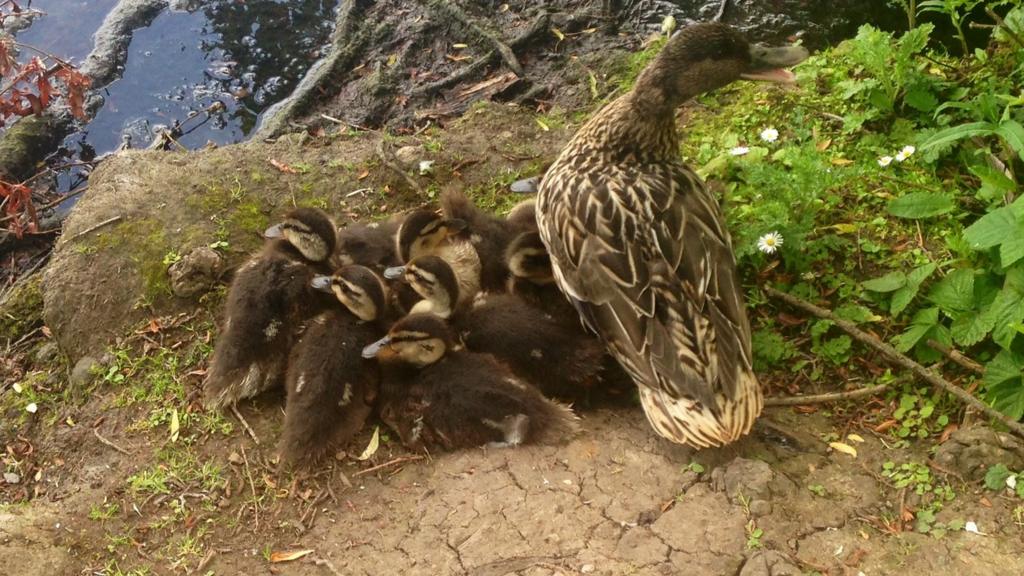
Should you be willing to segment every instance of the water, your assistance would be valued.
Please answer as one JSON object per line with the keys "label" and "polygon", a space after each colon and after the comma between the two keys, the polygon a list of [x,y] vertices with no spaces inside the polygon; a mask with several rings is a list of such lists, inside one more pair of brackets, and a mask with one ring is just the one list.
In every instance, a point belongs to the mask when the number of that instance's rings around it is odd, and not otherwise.
{"label": "water", "polygon": [[[151,143],[159,127],[181,122],[219,102],[224,106],[217,113],[201,115],[185,124],[184,134],[176,141],[192,150],[210,142],[220,145],[242,142],[253,132],[263,111],[288,95],[309,67],[327,51],[334,24],[336,0],[213,0],[193,3],[189,10],[163,10],[148,27],[134,31],[122,76],[100,91],[105,103],[83,129],[67,138],[56,162],[92,158],[125,144],[142,149]],[[35,0],[30,6],[48,13],[19,34],[17,40],[79,62],[92,50],[92,35],[116,0]],[[57,188],[67,190],[81,181],[84,175],[72,171],[59,175]]]}

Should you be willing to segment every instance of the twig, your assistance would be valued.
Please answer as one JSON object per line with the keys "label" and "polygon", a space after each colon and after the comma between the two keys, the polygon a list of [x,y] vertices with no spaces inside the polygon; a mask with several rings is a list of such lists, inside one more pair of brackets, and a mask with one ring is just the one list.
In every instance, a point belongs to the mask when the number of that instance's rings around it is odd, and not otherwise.
{"label": "twig", "polygon": [[198,574],[202,572],[205,567],[210,563],[217,554],[217,549],[211,548],[199,563],[195,569],[192,573]]}
{"label": "twig", "polygon": [[[37,212],[40,212],[56,206],[71,198],[78,196],[88,190],[88,186],[82,186],[81,188],[74,190],[55,200],[36,208]],[[0,219],[0,224],[4,223],[17,217],[19,215],[7,215]]]}
{"label": "twig", "polygon": [[984,374],[984,367],[957,350],[947,346],[933,339],[928,339],[926,344],[933,349],[941,353],[951,360],[963,367],[980,375]]}
{"label": "twig", "polygon": [[247,478],[252,492],[254,517],[254,532],[259,529],[259,503],[250,469],[249,463],[244,446],[241,446],[241,452]]}
{"label": "twig", "polygon": [[1014,433],[1024,439],[1024,425],[985,404],[964,390],[954,385],[942,377],[929,370],[875,337],[862,331],[848,321],[837,317],[828,310],[821,308],[802,299],[769,287],[763,287],[768,295],[820,318],[829,319],[855,339],[878,351],[890,362],[911,371],[920,378],[936,387],[944,390],[955,396],[966,404],[1007,426]]}
{"label": "twig", "polygon": [[344,576],[329,560],[325,558],[317,557],[314,561],[315,565],[319,566],[323,566],[327,568],[331,573],[337,576]]}
{"label": "twig", "polygon": [[240,422],[245,430],[251,437],[256,445],[260,445],[260,441],[258,437],[247,421],[238,410],[236,405],[232,403],[231,408],[233,413]]}
{"label": "twig", "polygon": [[990,7],[986,7],[985,10],[988,15],[995,21],[1020,48],[1024,48],[1024,40],[1010,27],[1006,24],[1005,20]]}
{"label": "twig", "polygon": [[433,0],[428,3],[435,10],[452,19],[457,21],[474,36],[492,46],[500,55],[506,66],[518,76],[522,77],[525,73],[511,47],[496,36],[482,28],[460,9],[452,3],[445,0]]}
{"label": "twig", "polygon": [[716,22],[720,22],[724,16],[726,10],[728,5],[728,0],[721,0],[720,5],[715,15],[712,20]]}
{"label": "twig", "polygon": [[415,456],[400,457],[379,465],[356,472],[352,477],[357,477],[394,465],[402,463],[421,460],[425,459],[425,457],[421,455],[413,455]]}
{"label": "twig", "polygon": [[785,397],[773,397],[765,398],[764,406],[790,406],[825,403],[837,401],[853,399],[876,394],[883,392],[890,386],[887,384],[881,384],[876,386],[841,392],[829,393],[814,395],[804,395]]}
{"label": "twig", "polygon": [[69,238],[66,242],[70,242],[78,238],[86,235],[105,226],[118,221],[122,219],[122,215],[117,215],[101,222],[78,233]]}
{"label": "twig", "polygon": [[384,165],[393,172],[402,177],[411,188],[421,195],[423,194],[423,189],[398,163],[393,154],[386,148],[384,139],[377,141],[376,154]]}
{"label": "twig", "polygon": [[96,428],[93,428],[93,432],[96,438],[102,443],[108,446],[125,455],[131,455],[130,452],[102,436]]}

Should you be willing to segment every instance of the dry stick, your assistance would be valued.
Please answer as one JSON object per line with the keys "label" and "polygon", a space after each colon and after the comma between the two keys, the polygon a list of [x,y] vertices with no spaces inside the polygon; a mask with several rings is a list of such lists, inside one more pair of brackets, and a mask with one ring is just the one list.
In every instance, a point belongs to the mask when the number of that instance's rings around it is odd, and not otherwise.
{"label": "dry stick", "polygon": [[131,453],[125,449],[121,447],[109,440],[103,437],[96,428],[93,428],[93,432],[96,438],[102,443],[108,446],[125,455],[131,455]]}
{"label": "dry stick", "polygon": [[249,465],[249,463],[244,446],[241,446],[241,452],[243,459],[245,470],[252,493],[253,500],[254,522],[254,532],[259,530],[259,503]]}
{"label": "dry stick", "polygon": [[402,463],[421,460],[425,458],[423,455],[415,455],[414,456],[404,457],[400,457],[379,465],[356,472],[352,477],[357,477],[368,474],[383,468]]}
{"label": "dry stick", "polygon": [[928,346],[941,353],[951,360],[963,367],[980,375],[984,375],[984,367],[962,353],[933,339],[928,339],[926,343]]}
{"label": "dry stick", "polygon": [[724,15],[728,5],[728,0],[721,0],[720,5],[716,14],[712,20],[716,22],[720,22]]}
{"label": "dry stick", "polygon": [[67,241],[68,242],[72,241],[80,237],[84,236],[105,226],[118,221],[122,219],[122,215],[117,215],[101,222],[78,233],[70,237]]}
{"label": "dry stick", "polygon": [[376,149],[376,153],[378,157],[385,166],[395,173],[401,176],[411,188],[421,195],[423,194],[423,189],[397,162],[392,153],[386,149],[383,137],[378,143]]}
{"label": "dry stick", "polygon": [[830,320],[854,338],[879,352],[892,363],[908,370],[927,382],[952,394],[968,405],[999,421],[1020,437],[1024,438],[1024,425],[985,404],[964,390],[954,385],[942,377],[929,370],[875,337],[862,331],[848,321],[837,317],[829,311],[790,294],[782,292],[770,287],[764,287],[764,291],[770,296],[818,317]]}
{"label": "dry stick", "polygon": [[255,445],[260,445],[260,441],[254,431],[239,411],[236,405],[232,403],[231,408],[233,413],[240,422],[247,433],[251,436],[254,441]]}
{"label": "dry stick", "polygon": [[1024,48],[1024,40],[1013,30],[1008,26],[1003,18],[995,12],[990,7],[986,7],[985,10],[988,15],[995,21],[1020,48]]}
{"label": "dry stick", "polygon": [[890,386],[887,383],[870,387],[841,392],[829,393],[814,395],[802,395],[786,397],[773,397],[765,398],[764,405],[769,407],[790,406],[825,403],[853,399],[876,394],[883,392]]}

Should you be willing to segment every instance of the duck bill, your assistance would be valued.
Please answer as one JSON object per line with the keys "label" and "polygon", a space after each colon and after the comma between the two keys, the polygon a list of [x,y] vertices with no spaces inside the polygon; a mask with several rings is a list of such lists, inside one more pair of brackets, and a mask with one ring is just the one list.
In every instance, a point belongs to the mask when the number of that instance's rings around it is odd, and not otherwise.
{"label": "duck bill", "polygon": [[394,280],[402,278],[405,272],[406,268],[405,266],[397,266],[395,267],[390,267],[385,269],[383,274],[384,278],[390,280]]}
{"label": "duck bill", "polygon": [[283,234],[282,224],[277,224],[266,229],[263,234],[264,238],[269,239],[282,238]]}
{"label": "duck bill", "polygon": [[748,80],[765,81],[780,83],[794,83],[797,77],[791,71],[784,69],[800,63],[808,57],[809,53],[806,49],[800,46],[770,47],[755,45],[751,47],[751,59],[753,71],[741,74],[741,77]]}
{"label": "duck bill", "polygon": [[513,182],[509,187],[511,192],[519,194],[535,194],[538,190],[540,182],[540,175],[522,179]]}
{"label": "duck bill", "polygon": [[385,336],[379,340],[365,347],[362,351],[362,357],[366,359],[371,359],[377,357],[381,350],[391,342],[390,336]]}
{"label": "duck bill", "polygon": [[328,276],[321,275],[313,278],[310,283],[310,286],[315,290],[328,293],[332,292],[331,284],[331,278]]}

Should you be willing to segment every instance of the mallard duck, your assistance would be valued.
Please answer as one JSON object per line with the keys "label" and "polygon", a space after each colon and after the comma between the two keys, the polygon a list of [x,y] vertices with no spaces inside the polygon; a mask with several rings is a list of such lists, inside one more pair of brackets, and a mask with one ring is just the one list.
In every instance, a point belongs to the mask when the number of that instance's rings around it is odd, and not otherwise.
{"label": "mallard duck", "polygon": [[352,439],[372,412],[379,385],[379,369],[375,362],[362,359],[361,352],[366,343],[375,340],[386,332],[385,322],[389,319],[386,290],[380,278],[366,266],[352,265],[342,268],[332,276],[317,276],[310,282],[313,288],[334,295],[338,305],[314,317],[293,349],[289,358],[286,381],[287,398],[283,433],[279,451],[285,461],[300,465],[314,464],[324,455]]}
{"label": "mallard duck", "polygon": [[762,407],[762,394],[751,366],[751,336],[730,239],[718,203],[698,176],[680,161],[674,110],[690,98],[742,78],[791,82],[795,75],[778,67],[795,65],[807,57],[807,50],[794,46],[773,48],[751,45],[731,27],[714,23],[691,26],[677,33],[641,73],[633,89],[603,108],[580,129],[543,177],[537,199],[538,228],[550,255],[556,282],[578,310],[583,321],[605,341],[607,347],[639,387],[641,401],[649,422],[659,434],[675,442],[701,447],[726,445],[747,433]]}
{"label": "mallard duck", "polygon": [[[481,261],[476,249],[469,239],[460,238],[457,236],[467,228],[467,224],[464,220],[446,218],[430,210],[422,209],[410,213],[401,224],[396,235],[396,249],[402,262],[406,263],[419,256],[432,255],[442,258],[449,263],[456,274],[459,285],[459,295],[463,302],[469,302],[480,288]],[[384,277],[390,280],[400,278],[404,272],[404,267],[398,266],[385,270]]]}
{"label": "mallard duck", "polygon": [[365,224],[350,224],[340,229],[338,233],[338,266],[357,264],[376,270],[382,271],[387,268],[401,264],[396,249],[395,236],[401,223],[401,219],[389,219],[384,221]]}
{"label": "mallard duck", "polygon": [[222,407],[252,396],[277,384],[283,374],[291,346],[303,322],[331,302],[329,298],[316,296],[309,284],[315,274],[329,272],[329,261],[337,246],[336,226],[324,212],[310,208],[299,208],[288,213],[283,221],[264,232],[267,239],[264,249],[237,270],[228,293],[223,330],[217,341],[204,387],[205,402],[212,407]]}
{"label": "mallard duck", "polygon": [[443,192],[440,199],[441,209],[445,217],[466,222],[466,229],[462,234],[468,237],[478,252],[481,263],[481,274],[480,285],[482,290],[492,292],[505,290],[509,273],[504,257],[505,251],[509,243],[517,234],[525,229],[535,228],[536,224],[528,221],[530,209],[521,203],[514,218],[502,218],[480,209],[462,191],[450,189]]}
{"label": "mallard duck", "polygon": [[547,395],[565,398],[579,398],[600,380],[604,350],[598,341],[572,326],[564,326],[514,295],[480,293],[469,306],[456,306],[458,286],[450,266],[440,257],[424,256],[415,259],[406,266],[404,278],[424,300],[413,307],[412,313],[432,313],[450,322],[469,350],[493,355],[526,381],[536,386]]}
{"label": "mallard duck", "polygon": [[382,369],[380,407],[381,419],[399,434],[404,444],[413,449],[435,447],[447,450],[483,446],[509,447],[527,443],[555,443],[568,441],[579,429],[578,419],[568,407],[547,399],[536,389],[518,379],[490,355],[468,352],[459,346],[455,336],[443,320],[432,314],[412,314],[397,322],[385,337],[365,347],[363,357],[378,359]]}

